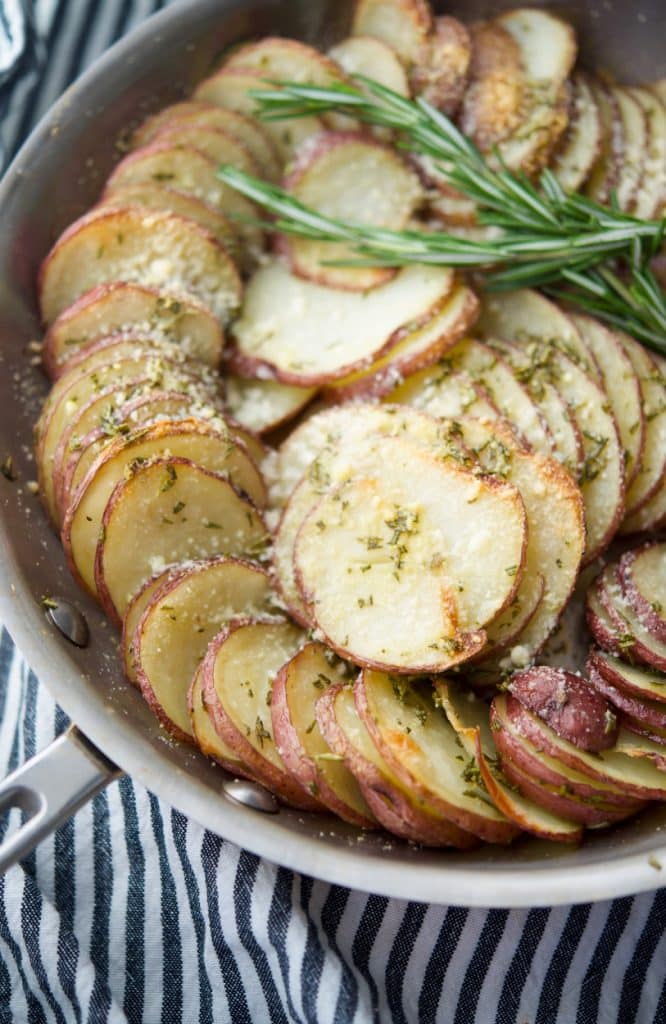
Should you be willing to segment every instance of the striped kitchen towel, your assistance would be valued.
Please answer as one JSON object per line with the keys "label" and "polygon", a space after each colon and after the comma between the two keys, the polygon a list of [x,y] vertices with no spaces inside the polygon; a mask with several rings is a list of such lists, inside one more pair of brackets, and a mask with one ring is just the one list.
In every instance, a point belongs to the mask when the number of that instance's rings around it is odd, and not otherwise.
{"label": "striped kitchen towel", "polygon": [[[377,1021],[461,1024],[645,1024],[666,1021],[666,897],[663,891],[601,904],[526,911],[484,911],[401,902],[329,885],[275,866],[233,846],[172,810],[126,777],[110,787],[0,882],[0,1024],[140,1022],[144,1024],[259,1022],[334,1024]],[[149,0],[37,0],[31,8],[33,27],[20,39],[17,18],[31,7],[27,0],[0,0],[0,140],[9,158],[38,119],[70,81],[117,38],[163,4]],[[0,773],[8,773],[59,734],[68,722],[3,633],[0,642]],[[9,823],[0,819],[0,838]]]}

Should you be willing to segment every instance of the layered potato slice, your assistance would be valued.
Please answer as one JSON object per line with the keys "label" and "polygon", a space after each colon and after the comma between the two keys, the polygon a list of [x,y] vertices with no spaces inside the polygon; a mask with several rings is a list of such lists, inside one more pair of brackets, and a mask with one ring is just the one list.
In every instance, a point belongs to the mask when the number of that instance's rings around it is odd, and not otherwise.
{"label": "layered potato slice", "polygon": [[487,391],[468,374],[462,371],[455,372],[445,363],[429,367],[410,376],[387,396],[387,401],[396,404],[406,404],[435,417],[455,418],[465,414],[487,420],[501,419],[500,413]]}
{"label": "layered potato slice", "polygon": [[270,712],[273,680],[280,669],[304,643],[303,633],[292,624],[269,619],[244,617],[233,619],[214,639],[210,644],[201,669],[201,681],[203,697],[215,728],[225,743],[247,767],[255,778],[271,790],[287,804],[305,810],[323,810],[323,805],[286,770],[273,736]]}
{"label": "layered potato slice", "polygon": [[619,169],[615,192],[620,209],[631,212],[635,209],[637,193],[643,178],[643,172],[647,151],[649,132],[646,114],[641,103],[629,90],[616,86],[611,89],[620,115],[624,143],[623,161]]}
{"label": "layered potato slice", "polygon": [[634,214],[639,217],[648,219],[658,217],[666,199],[666,103],[648,89],[635,87],[624,90],[641,105],[647,124],[647,142],[642,177],[635,196]]}
{"label": "layered potato slice", "polygon": [[219,365],[224,345],[224,335],[220,324],[209,309],[189,296],[160,290],[136,283],[117,281],[95,287],[66,308],[51,325],[45,336],[42,349],[44,366],[50,377],[57,378],[67,368],[71,360],[86,348],[104,338],[129,332],[180,345],[187,356],[211,366]]}
{"label": "layered potato slice", "polygon": [[38,286],[42,319],[48,324],[93,287],[117,281],[133,282],[150,287],[184,293],[204,303],[224,324],[241,303],[242,287],[235,265],[227,252],[212,235],[193,221],[168,213],[129,208],[124,210],[104,209],[87,214],[66,229],[45,259],[40,269]]}
{"label": "layered potato slice", "polygon": [[408,67],[418,62],[420,54],[433,25],[433,20],[429,5],[425,0],[357,0],[352,21],[352,36],[374,36],[391,47]]}
{"label": "layered potato slice", "polygon": [[625,156],[625,140],[619,108],[616,99],[611,90],[596,79],[591,79],[590,84],[600,117],[601,127],[601,143],[598,156],[585,183],[585,193],[601,204],[608,203],[612,189],[616,188]]}
{"label": "layered potato slice", "polygon": [[[100,453],[77,490],[67,510],[62,529],[62,541],[72,572],[94,596],[97,592],[94,576],[95,554],[107,503],[117,483],[124,480],[131,467],[168,452],[171,456],[189,459],[201,467],[215,473],[227,474],[230,481],[238,490],[250,495],[258,506],[265,504],[265,491],[261,476],[243,444],[230,431],[224,432],[198,420],[186,419],[173,422],[165,421],[141,428],[124,438],[119,438]],[[163,480],[166,487],[168,474],[165,470]]]}
{"label": "layered potato slice", "polygon": [[159,589],[172,579],[189,570],[187,566],[168,566],[151,576],[134,596],[130,602],[123,617],[120,646],[122,651],[123,663],[126,679],[134,686],[138,688],[137,667],[134,645],[136,629],[146,609]]}
{"label": "layered potato slice", "polygon": [[226,403],[231,414],[238,423],[259,434],[270,432],[296,416],[311,400],[317,392],[317,388],[307,388],[284,384],[276,380],[244,378],[231,374],[225,378],[226,390]]}
{"label": "layered potato slice", "polygon": [[128,610],[123,645],[134,675],[145,699],[171,734],[192,742],[194,734],[188,706],[188,692],[210,641],[239,613],[263,615],[270,609],[272,593],[268,573],[257,564],[227,557],[214,557],[190,563],[180,570],[163,573],[143,590]]}
{"label": "layered potato slice", "polygon": [[[393,47],[374,36],[366,35],[354,35],[346,38],[335,44],[329,51],[328,55],[349,75],[362,75],[376,81],[400,95],[409,98],[410,88],[406,70]],[[362,90],[364,83],[359,83]]]}
{"label": "layered potato slice", "polygon": [[472,58],[472,42],[469,30],[460,20],[446,15],[435,18],[433,29],[420,49],[416,63],[411,72],[410,81],[414,94],[423,98],[448,116],[455,115],[466,89]]}
{"label": "layered potato slice", "polygon": [[354,662],[403,673],[444,670],[478,653],[486,639],[482,628],[510,603],[522,576],[527,530],[523,503],[515,488],[495,478],[480,478],[457,464],[399,438],[385,438],[358,453],[356,476],[324,496],[303,522],[297,536],[294,557],[297,581],[304,604],[331,647]]}
{"label": "layered potato slice", "polygon": [[391,833],[424,846],[450,846],[463,850],[477,846],[478,840],[471,832],[457,826],[454,822],[402,780],[383,756],[358,713],[352,689],[336,682],[320,696],[316,706],[317,723],[330,748],[345,764],[355,777],[366,801],[377,820]]}
{"label": "layered potato slice", "polygon": [[487,152],[518,127],[525,86],[524,74],[518,44],[509,31],[495,21],[474,22],[470,27],[472,50],[468,86],[463,97],[460,118],[461,129],[471,138],[482,151]]}
{"label": "layered potato slice", "polygon": [[94,573],[97,596],[109,618],[119,624],[130,601],[158,567],[224,554],[249,557],[261,550],[266,538],[266,528],[256,508],[234,488],[227,478],[185,458],[168,456],[129,466],[126,474],[115,486],[106,504],[94,556]]}
{"label": "layered potato slice", "polygon": [[248,282],[243,310],[233,329],[239,370],[247,369],[247,376],[272,375],[284,383],[310,387],[330,382],[370,365],[400,343],[409,327],[413,330],[430,319],[451,288],[451,270],[419,265],[404,267],[391,281],[366,293],[343,291],[302,280],[291,274],[283,262],[273,261],[257,271]]}
{"label": "layered potato slice", "polygon": [[216,731],[207,709],[202,687],[202,668],[200,665],[194,675],[188,695],[188,707],[194,740],[202,753],[234,776],[240,776],[256,782],[255,777],[229,746]]}
{"label": "layered potato slice", "polygon": [[649,542],[640,548],[625,553],[620,560],[619,571],[623,592],[640,618],[657,639],[666,642],[666,542]]}
{"label": "layered potato slice", "polygon": [[584,184],[599,155],[602,139],[602,128],[598,105],[586,76],[581,72],[575,72],[571,80],[571,96],[568,128],[555,152],[551,165],[551,169],[566,192],[575,192]]}
{"label": "layered potato slice", "polygon": [[279,671],[272,686],[271,715],[275,740],[280,755],[290,773],[328,808],[344,820],[365,828],[376,828],[376,821],[363,797],[355,778],[346,766],[333,755],[322,734],[316,719],[316,705],[323,692],[344,676],[344,665],[331,665],[330,652],[321,644],[309,643],[294,655]]}

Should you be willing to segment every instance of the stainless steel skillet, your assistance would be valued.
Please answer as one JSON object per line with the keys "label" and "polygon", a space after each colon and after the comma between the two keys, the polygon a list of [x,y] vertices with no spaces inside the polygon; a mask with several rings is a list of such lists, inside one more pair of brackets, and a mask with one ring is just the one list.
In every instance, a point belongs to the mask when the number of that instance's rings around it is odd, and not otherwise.
{"label": "stainless steel skillet", "polygon": [[[489,847],[470,854],[424,851],[374,836],[364,836],[332,818],[302,815],[283,809],[271,815],[240,803],[224,792],[225,774],[194,752],[169,742],[138,694],[122,682],[115,637],[97,608],[79,591],[67,573],[60,545],[26,484],[33,476],[32,427],[46,384],[39,370],[28,365],[27,342],[39,335],[34,290],[38,263],[62,228],[91,204],[118,153],[114,142],[132,121],[186,93],[211,67],[220,51],[233,40],[272,32],[324,43],[344,33],[350,4],[323,0],[190,0],[158,14],[106,54],[55,106],[21,151],[0,187],[0,461],[11,454],[18,478],[12,482],[0,476],[0,615],[43,683],[77,726],[0,786],[0,808],[19,804],[30,820],[0,851],[0,868],[13,862],[121,771],[128,772],[175,807],[233,842],[296,870],[353,887],[397,897],[474,906],[521,906],[589,901],[654,888],[663,880],[655,865],[666,864],[666,811],[654,808],[620,828],[590,838],[575,853],[527,839],[508,850]],[[665,74],[662,53],[664,11],[661,0],[643,0],[639,14],[629,0],[595,6],[582,2],[559,8],[578,25],[585,62],[609,69],[628,82]],[[40,600],[45,593],[67,600],[84,613],[90,629],[90,645],[77,649],[47,620]],[[468,18],[514,4],[461,2],[446,5]]]}

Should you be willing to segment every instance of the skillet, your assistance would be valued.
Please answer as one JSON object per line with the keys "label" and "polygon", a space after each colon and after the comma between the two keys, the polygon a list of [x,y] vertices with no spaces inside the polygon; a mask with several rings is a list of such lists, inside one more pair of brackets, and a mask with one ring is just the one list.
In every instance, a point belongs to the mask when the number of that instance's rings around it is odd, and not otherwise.
{"label": "skillet", "polygon": [[[150,112],[183,96],[212,68],[224,47],[239,39],[271,33],[290,35],[323,45],[344,35],[351,4],[334,0],[188,0],[157,14],[109,51],[59,100],[22,148],[0,186],[0,461],[11,455],[17,479],[0,479],[0,616],[39,677],[76,725],[0,786],[0,811],[18,805],[26,822],[0,846],[0,870],[5,870],[123,770],[187,815],[231,841],[287,867],[354,888],[400,898],[488,907],[551,905],[603,899],[654,888],[662,881],[658,866],[666,861],[666,808],[653,807],[625,825],[587,838],[580,850],[566,850],[525,838],[509,849],[487,847],[468,853],[426,851],[380,836],[366,835],[332,818],[279,809],[254,787],[234,783],[202,756],[169,740],[138,693],[122,681],[115,637],[98,608],[79,590],[68,574],[60,545],[27,483],[36,475],[32,455],[32,429],[47,383],[40,370],[30,365],[28,342],[40,336],[34,284],[39,263],[61,230],[91,205],[119,152],[115,144],[124,131]],[[640,82],[664,74],[662,51],[664,13],[661,0],[643,0],[639,14],[629,0],[590,5],[582,1],[575,5],[544,4],[571,19],[579,33],[582,63],[610,71],[626,82]],[[49,620],[41,601],[48,594],[84,615],[91,638],[86,647],[75,647]],[[516,4],[461,1],[446,4],[446,12],[472,19]]]}

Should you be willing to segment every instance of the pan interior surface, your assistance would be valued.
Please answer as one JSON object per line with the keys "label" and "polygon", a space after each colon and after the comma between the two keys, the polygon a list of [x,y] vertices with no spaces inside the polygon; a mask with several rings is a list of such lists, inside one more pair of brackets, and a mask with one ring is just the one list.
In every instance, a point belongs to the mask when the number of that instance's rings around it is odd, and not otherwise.
{"label": "pan interior surface", "polygon": [[[220,771],[197,753],[170,741],[138,693],[122,679],[116,636],[95,604],[84,595],[69,575],[60,544],[28,484],[35,476],[31,432],[47,385],[40,368],[31,365],[30,341],[40,338],[34,286],[40,261],[62,229],[93,203],[111,166],[121,157],[124,133],[152,111],[183,96],[215,65],[227,45],[271,32],[325,44],[344,35],[351,4],[328,0],[196,0],[164,10],[107,53],[56,105],[24,146],[0,185],[0,361],[2,388],[0,407],[0,461],[11,455],[17,477],[13,482],[0,477],[0,615],[33,668],[65,711],[107,756],[172,805],[232,841],[294,869],[352,887],[402,898],[480,906],[518,906],[580,902],[654,888],[661,881],[657,867],[666,857],[666,811],[653,807],[626,825],[589,837],[578,851],[526,839],[507,849],[489,846],[468,854],[420,850],[381,835],[365,835],[335,819],[283,810],[276,816],[264,817],[223,797]],[[660,0],[645,0],[638,14],[633,3],[612,1],[597,13],[588,4],[550,5],[573,21],[582,41],[582,61],[635,83],[660,74],[663,9]],[[85,613],[92,640],[86,649],[73,648],[46,620],[41,601],[46,594],[69,600]],[[463,13],[468,20],[515,4],[473,2],[446,4],[447,13]]]}

